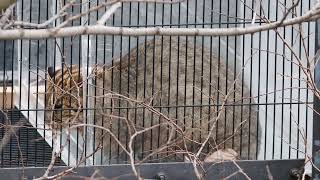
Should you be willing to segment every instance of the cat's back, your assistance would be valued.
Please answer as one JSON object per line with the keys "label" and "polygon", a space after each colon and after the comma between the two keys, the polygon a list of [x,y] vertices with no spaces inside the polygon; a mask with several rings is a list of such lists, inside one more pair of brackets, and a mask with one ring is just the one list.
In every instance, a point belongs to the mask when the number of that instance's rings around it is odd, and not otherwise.
{"label": "cat's back", "polygon": [[[224,60],[215,56],[210,49],[202,44],[191,42],[185,38],[169,37],[163,37],[140,44],[129,52],[130,57],[127,55],[118,59],[113,67],[106,72],[106,80],[105,84],[109,84],[112,91],[129,97],[136,100],[149,104],[159,112],[177,121],[182,128],[192,134],[192,139],[199,142],[203,141],[210,131],[211,127],[215,127],[210,139],[216,143],[216,147],[211,146],[211,148],[234,148],[239,155],[247,159],[253,159],[257,150],[256,146],[258,121],[257,123],[256,109],[252,106],[239,106],[233,105],[240,102],[245,103],[249,103],[248,97],[250,97],[249,90],[243,82],[238,80],[237,74],[234,74],[234,69],[226,66]],[[114,101],[113,107],[121,109],[116,114],[122,117],[127,117],[139,127],[146,128],[165,121],[159,115],[138,104],[131,104],[126,102]],[[169,135],[167,128],[160,129],[145,133],[147,134],[138,142],[136,147],[141,147],[136,151],[143,151],[157,147],[165,143]],[[122,131],[122,137],[127,135],[128,131]],[[114,125],[114,130],[121,129],[118,125]],[[119,126],[127,126],[123,124]]]}

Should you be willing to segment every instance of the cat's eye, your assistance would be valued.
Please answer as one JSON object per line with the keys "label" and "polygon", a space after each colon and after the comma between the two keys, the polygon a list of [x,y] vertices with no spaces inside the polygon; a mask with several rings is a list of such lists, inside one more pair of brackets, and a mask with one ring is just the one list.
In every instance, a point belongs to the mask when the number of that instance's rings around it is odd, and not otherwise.
{"label": "cat's eye", "polygon": [[81,109],[75,108],[70,109],[75,113],[79,112],[77,111],[82,112],[83,111],[82,107]]}

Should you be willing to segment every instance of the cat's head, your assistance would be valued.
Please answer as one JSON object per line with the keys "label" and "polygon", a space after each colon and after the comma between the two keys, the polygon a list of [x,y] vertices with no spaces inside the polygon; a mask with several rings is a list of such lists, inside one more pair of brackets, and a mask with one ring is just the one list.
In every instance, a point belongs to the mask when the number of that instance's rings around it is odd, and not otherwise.
{"label": "cat's head", "polygon": [[83,123],[83,91],[82,78],[81,71],[77,65],[74,65],[69,67],[65,66],[63,68],[55,70],[53,67],[49,67],[48,70],[49,80],[47,84],[47,105],[55,110],[54,116],[53,120],[57,123],[62,123],[62,125],[66,125],[69,123]]}

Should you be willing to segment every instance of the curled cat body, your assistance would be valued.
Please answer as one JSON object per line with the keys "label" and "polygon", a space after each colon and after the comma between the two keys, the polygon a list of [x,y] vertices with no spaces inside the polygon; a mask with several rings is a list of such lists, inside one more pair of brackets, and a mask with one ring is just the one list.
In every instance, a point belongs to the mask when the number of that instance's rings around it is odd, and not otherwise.
{"label": "curled cat body", "polygon": [[[231,149],[235,151],[240,159],[256,159],[259,145],[259,136],[260,126],[258,121],[256,108],[250,104],[250,94],[246,85],[238,78],[233,69],[228,67],[205,47],[197,46],[183,39],[177,40],[177,37],[164,37],[148,41],[131,50],[128,54],[115,61],[111,66],[97,65],[94,68],[93,85],[89,85],[94,88],[94,109],[93,113],[95,124],[109,130],[109,133],[101,128],[95,128],[95,147],[101,147],[103,163],[126,163],[130,160],[128,155],[131,145],[135,161],[154,162],[183,161],[184,157],[199,153],[200,147],[199,159],[204,159],[220,149]],[[74,65],[62,75],[63,70],[58,70],[50,73],[51,81],[55,88],[48,86],[46,105],[56,109],[62,108],[61,113],[54,116],[48,112],[46,118],[63,124],[84,123],[82,107],[82,85],[83,79],[79,66]],[[54,97],[53,89],[59,89],[64,92],[68,92],[63,95]],[[64,79],[59,81],[57,76]],[[79,73],[76,77],[73,73]],[[203,142],[208,142],[203,146]]]}

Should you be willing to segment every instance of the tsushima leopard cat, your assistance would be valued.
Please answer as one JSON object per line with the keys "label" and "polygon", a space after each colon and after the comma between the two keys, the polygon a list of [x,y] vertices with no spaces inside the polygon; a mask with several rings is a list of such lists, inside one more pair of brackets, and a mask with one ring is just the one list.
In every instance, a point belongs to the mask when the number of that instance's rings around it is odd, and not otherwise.
{"label": "tsushima leopard cat", "polygon": [[[245,84],[235,81],[235,75],[233,69],[226,67],[222,60],[218,63],[219,58],[213,55],[206,47],[197,46],[181,38],[178,45],[177,38],[164,37],[148,41],[131,50],[126,56],[114,61],[113,66],[96,65],[92,85],[95,89],[94,119],[96,124],[110,130],[123,146],[128,149],[130,138],[134,133],[153,126],[152,130],[147,131],[136,136],[133,144],[134,156],[137,161],[144,160],[150,162],[182,161],[186,151],[195,153],[206,139],[209,132],[213,130],[207,144],[201,154],[199,159],[203,159],[219,149],[232,149],[238,154],[240,159],[255,159],[258,150],[259,130],[260,126],[257,120],[257,109],[253,106],[232,106],[232,104],[249,103],[249,91]],[[46,105],[58,111],[52,114],[49,110],[46,114],[47,123],[56,122],[60,125],[83,123],[83,79],[81,69],[77,64],[52,71],[48,70],[49,75],[46,92]],[[95,129],[96,146],[101,145],[105,163],[125,163],[129,161],[128,155],[109,134],[101,129]],[[174,134],[168,119],[172,120],[176,125]],[[227,97],[229,89],[234,90]]]}

